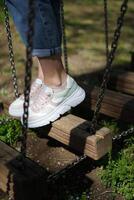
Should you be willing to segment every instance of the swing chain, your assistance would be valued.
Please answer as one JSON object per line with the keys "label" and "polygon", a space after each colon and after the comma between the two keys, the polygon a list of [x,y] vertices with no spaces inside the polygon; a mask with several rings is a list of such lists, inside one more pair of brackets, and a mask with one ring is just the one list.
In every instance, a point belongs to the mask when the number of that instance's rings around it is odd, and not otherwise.
{"label": "swing chain", "polygon": [[61,19],[61,23],[62,35],[63,45],[64,57],[64,61],[66,73],[70,72],[69,71],[68,58],[68,56],[67,44],[66,33],[66,29],[65,20],[64,11],[65,13],[64,8],[64,0],[60,0],[60,13],[61,17],[60,15]]}
{"label": "swing chain", "polygon": [[14,57],[14,53],[13,49],[12,38],[10,24],[9,19],[8,8],[5,1],[4,2],[4,8],[5,20],[5,24],[7,36],[8,43],[9,53],[9,59],[11,68],[12,76],[14,90],[15,96],[17,99],[20,96],[19,93],[17,78],[16,73],[16,69]]}
{"label": "swing chain", "polygon": [[107,86],[107,82],[108,84],[110,74],[113,61],[115,57],[115,55],[118,45],[119,39],[121,34],[121,30],[123,26],[124,21],[124,17],[127,10],[127,6],[128,0],[124,0],[121,6],[120,15],[117,20],[117,29],[116,27],[115,31],[111,47],[111,51],[109,52],[107,60],[107,64],[105,70],[103,78],[103,82],[102,82],[98,96],[98,100],[96,104],[94,115],[91,125],[90,130],[91,130],[91,134],[95,134],[97,126],[97,121],[99,113],[101,108],[102,102],[104,98],[105,93]]}
{"label": "swing chain", "polygon": [[113,137],[113,141],[117,141],[123,138],[124,137],[125,137],[133,133],[134,133],[134,128],[133,127],[129,129],[125,131],[124,131],[120,134],[116,135]]}
{"label": "swing chain", "polygon": [[109,33],[108,18],[108,0],[104,0],[104,18],[105,32],[105,38],[106,52],[106,63],[108,63],[109,48]]}
{"label": "swing chain", "polygon": [[[69,171],[76,166],[82,162],[86,159],[87,159],[87,156],[85,155],[83,156],[82,156],[75,160],[74,162],[70,164],[65,168],[59,171],[54,173],[48,177],[47,182],[49,182],[56,181],[59,177],[60,176],[64,176]],[[124,131],[120,134],[116,135],[112,138],[113,142],[117,142],[118,141],[124,137],[124,138],[129,135],[133,133],[134,133],[134,129],[133,127],[129,129],[125,131]]]}
{"label": "swing chain", "polygon": [[[22,155],[25,156],[26,154],[26,146],[27,134],[28,120],[28,116],[29,98],[31,81],[31,77],[32,59],[32,50],[33,46],[32,41],[34,33],[34,18],[35,14],[34,7],[34,0],[29,0],[29,12],[28,17],[29,22],[28,41],[27,53],[26,51],[27,58],[25,70],[25,89],[24,94],[25,98],[24,102],[24,106],[23,125],[23,135],[21,138],[22,143],[21,148]],[[9,19],[8,8],[5,1],[4,0],[4,4],[5,22],[7,35],[9,51],[9,56],[11,67],[12,73],[13,83],[15,95],[16,99],[17,98],[19,97],[18,86],[16,72],[15,62],[14,57],[14,53],[13,48],[11,31]],[[0,122],[1,123],[3,123],[3,121]],[[4,122],[7,123],[8,121]]]}
{"label": "swing chain", "polygon": [[[29,5],[28,22],[29,28],[27,38],[28,44],[26,52],[26,57],[25,76],[25,80],[24,99],[24,106],[23,104],[24,109],[23,120],[22,135],[20,139],[21,141],[21,155],[18,159],[20,163],[20,170],[24,170],[25,168],[25,164],[24,159],[26,155],[26,148],[27,138],[28,120],[28,116],[29,100],[31,81],[32,60],[33,39],[34,33],[34,26],[35,12],[34,5],[35,1],[33,0],[29,0],[28,5]],[[14,89],[16,98],[20,97],[19,96],[17,80],[16,73],[14,57],[12,39],[10,25],[9,21],[8,8],[5,1],[4,2],[5,21],[8,43],[9,51],[9,55],[11,66],[13,81]],[[8,119],[6,120],[0,120],[0,124],[5,124],[11,121]],[[10,195],[9,194],[9,200],[13,198]]]}
{"label": "swing chain", "polygon": [[[110,50],[109,55],[107,52],[108,57],[103,79],[102,86],[101,84],[100,92],[98,96],[98,100],[96,106],[95,113],[94,111],[94,116],[92,121],[90,130],[91,134],[95,134],[97,125],[97,120],[99,112],[101,108],[101,106],[104,96],[107,85],[108,82],[112,64],[115,57],[115,54],[117,49],[118,43],[121,33],[121,29],[123,25],[124,21],[124,17],[127,10],[127,6],[128,0],[124,0],[121,6],[120,15],[117,20],[117,27],[115,30],[115,31],[111,47],[111,52]],[[57,173],[52,174],[48,180],[53,180],[51,179],[57,178],[61,175],[65,174],[66,172],[70,170],[74,167],[78,165],[81,161],[85,160],[88,157],[85,155],[81,156],[76,160],[68,166],[62,170],[57,172]],[[133,132],[134,132],[134,128],[130,129],[121,133],[118,137],[118,135],[113,138],[114,142],[115,141],[122,138],[124,136]],[[107,9],[107,5],[105,3],[105,9]],[[106,27],[104,28],[108,28],[107,24]],[[106,24],[107,23],[107,19],[104,20],[106,20]],[[106,17],[106,14],[105,15]]]}
{"label": "swing chain", "polygon": [[[25,88],[26,88],[24,93],[25,95],[24,111],[23,120],[23,125],[24,123],[23,132],[24,134],[22,140],[22,147],[21,152],[22,150],[22,155],[25,156],[26,152],[27,129],[28,125],[27,123],[28,121],[28,115],[29,97],[30,89],[31,77],[32,57],[31,55],[32,51],[32,42],[34,26],[34,8],[33,1],[35,0],[29,0],[30,4],[29,25],[28,39],[29,43],[27,50],[26,74],[25,79]],[[108,56],[108,62],[106,66],[106,68],[103,79],[103,83],[102,83],[98,101],[96,105],[96,108],[94,116],[92,123],[91,132],[94,133],[96,129],[97,121],[98,114],[101,107],[102,99],[103,101],[105,91],[109,77],[109,75],[111,68],[112,62],[113,62],[118,43],[119,38],[121,33],[121,29],[124,21],[124,17],[125,13],[126,13],[128,0],[124,0],[124,1],[121,7],[121,14],[119,18],[118,19],[117,25],[117,29],[115,30],[114,39],[113,39],[111,51]],[[61,171],[55,173],[48,177],[48,182],[57,178],[73,168],[74,167],[87,158],[87,157],[88,156],[84,155],[75,160],[74,162],[65,168]],[[66,37],[65,33],[64,14],[64,7],[63,0],[61,0],[61,8],[62,24],[63,40],[65,49],[64,52],[66,66],[68,66],[67,56]],[[124,136],[126,136],[131,133],[134,132],[134,128],[132,128],[128,130],[121,133],[121,134],[114,137],[113,138],[114,141],[120,139]],[[10,30],[8,26],[8,30],[10,34]],[[6,122],[3,123],[8,123],[8,118]],[[9,37],[10,39],[11,41],[11,37]],[[13,47],[11,50],[13,51]],[[7,15],[8,17],[8,12]]]}
{"label": "swing chain", "polygon": [[66,172],[70,171],[70,170],[79,164],[87,158],[87,156],[85,155],[83,156],[82,156],[73,161],[74,162],[70,164],[65,168],[63,168],[63,169],[56,172],[49,176],[48,177],[47,182],[49,182],[56,181],[59,177],[60,176],[65,176],[63,175],[67,173]]}
{"label": "swing chain", "polygon": [[[28,121],[28,117],[29,111],[28,113],[29,105],[29,101],[30,91],[32,75],[32,64],[33,66],[32,57],[33,44],[34,28],[35,10],[35,0],[29,0],[28,4],[29,4],[28,22],[28,26],[29,28],[27,36],[28,45],[26,51],[26,57],[25,74],[25,79],[24,96],[24,101],[23,108],[24,106],[23,123],[22,131],[21,144],[21,151],[23,158],[26,156],[26,147],[27,139]],[[24,162],[23,163],[24,165]]]}

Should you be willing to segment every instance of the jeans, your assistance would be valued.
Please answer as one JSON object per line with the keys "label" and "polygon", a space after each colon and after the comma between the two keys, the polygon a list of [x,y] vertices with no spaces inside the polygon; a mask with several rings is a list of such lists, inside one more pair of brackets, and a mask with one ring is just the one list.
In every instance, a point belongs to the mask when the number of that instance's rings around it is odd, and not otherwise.
{"label": "jeans", "polygon": [[[35,0],[35,14],[36,12],[35,21],[34,33],[33,44],[33,53],[32,51],[33,56],[42,57],[46,57],[54,55],[61,54],[61,43],[62,37],[60,21],[60,0]],[[10,13],[13,18],[15,24],[25,45],[27,46],[27,41],[28,23],[27,19],[28,13],[28,0],[6,0],[7,5]]]}

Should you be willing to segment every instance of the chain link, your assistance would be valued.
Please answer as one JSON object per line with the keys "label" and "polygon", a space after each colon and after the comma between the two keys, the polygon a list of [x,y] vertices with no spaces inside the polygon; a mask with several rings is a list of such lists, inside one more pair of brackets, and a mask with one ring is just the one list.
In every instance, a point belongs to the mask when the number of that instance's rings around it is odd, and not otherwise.
{"label": "chain link", "polygon": [[[118,41],[120,37],[121,33],[121,29],[123,25],[124,19],[125,14],[127,10],[127,6],[128,0],[124,0],[121,6],[120,15],[117,20],[117,27],[115,30],[115,31],[111,47],[111,49],[110,54],[108,48],[106,53],[108,57],[107,59],[107,63],[106,68],[104,74],[103,81],[100,88],[100,92],[98,96],[98,100],[96,106],[93,119],[91,125],[90,130],[91,134],[94,134],[96,132],[97,122],[98,115],[101,108],[101,106],[104,96],[107,85],[109,78],[110,73],[112,64],[115,56],[116,50],[118,45]],[[59,176],[64,174],[69,170],[73,168],[73,167],[77,165],[82,161],[86,159],[87,157],[88,156],[84,155],[80,157],[68,166],[62,170],[50,176],[48,180],[52,180],[55,178],[59,177]],[[118,136],[114,137],[114,141],[118,139],[120,137],[122,137],[125,135],[124,131],[123,134],[122,132],[118,138]],[[107,42],[106,47],[108,47],[108,33],[107,31],[106,42]],[[105,19],[105,28],[108,28],[107,23],[107,19]],[[106,1],[104,7],[105,8],[103,9],[107,9]],[[133,133],[129,129],[126,134],[128,133]],[[105,18],[107,14],[107,11],[105,10]]]}
{"label": "chain link", "polygon": [[127,6],[128,0],[124,0],[121,6],[120,15],[117,20],[117,28],[115,30],[113,39],[111,47],[111,51],[108,54],[107,64],[106,67],[103,78],[103,81],[101,85],[99,94],[98,95],[98,100],[96,104],[94,115],[93,119],[91,123],[91,129],[90,127],[91,133],[92,134],[94,134],[96,131],[97,125],[97,121],[98,117],[104,97],[107,86],[108,80],[109,82],[109,77],[111,70],[112,64],[115,57],[115,54],[118,46],[118,42],[121,34],[121,29],[123,25],[124,21],[124,17],[127,10]]}
{"label": "chain link", "polygon": [[[25,72],[25,87],[24,94],[25,98],[24,102],[24,106],[23,125],[23,131],[22,142],[21,151],[24,156],[25,156],[26,152],[26,141],[27,137],[26,135],[28,124],[28,116],[29,98],[31,81],[31,77],[32,59],[32,47],[33,49],[32,41],[34,33],[34,18],[35,14],[34,9],[34,0],[29,0],[29,7],[28,22],[29,26],[28,37],[28,42],[27,53],[26,51],[27,58]],[[19,96],[17,79],[16,72],[15,62],[14,57],[14,53],[13,48],[11,31],[9,19],[8,8],[5,1],[4,2],[4,7],[5,19],[5,23],[7,35],[9,51],[9,55],[12,73],[13,82],[15,97],[18,98]],[[1,123],[3,123],[3,121],[0,122]]]}
{"label": "chain link", "polygon": [[[28,120],[28,116],[29,98],[31,82],[31,78],[32,62],[32,53],[33,45],[34,27],[35,12],[34,5],[35,1],[33,0],[29,0],[28,2],[29,6],[28,21],[29,28],[27,38],[28,44],[26,52],[26,57],[25,76],[25,80],[24,99],[24,108],[23,121],[22,134],[23,132],[21,139],[21,155],[18,160],[19,160],[19,168],[20,170],[24,170],[25,168],[25,164],[24,159],[26,155],[26,148],[27,138]],[[5,6],[4,5],[5,18],[5,22],[7,34],[9,51],[9,55],[11,66],[13,81],[15,96],[17,99],[19,96],[18,87],[16,73],[14,57],[13,49],[11,32],[10,27],[8,11],[7,5],[6,4],[4,0]],[[2,119],[0,122],[0,124],[5,124],[11,121],[9,120],[11,119],[7,119],[3,121]],[[13,199],[12,198],[9,194],[9,200]]]}
{"label": "chain link", "polygon": [[[69,171],[76,166],[86,159],[88,157],[85,155],[77,159],[72,163],[65,168],[59,171],[54,173],[48,177],[47,182],[57,181],[56,180],[60,177],[58,176],[63,176]],[[134,133],[134,129],[133,127],[129,129],[125,131],[124,131],[121,133],[117,135],[112,138],[113,142],[116,142],[122,139],[123,138],[124,138],[129,135],[133,133]]]}
{"label": "chain link", "polygon": [[[25,89],[24,93],[25,99],[24,106],[23,125],[23,133],[21,151],[23,156],[27,155],[26,154],[26,145],[27,137],[28,117],[29,98],[31,79],[32,58],[32,49],[33,45],[32,41],[34,32],[34,15],[35,17],[34,8],[34,0],[29,0],[30,9],[29,12],[29,25],[28,38],[27,57],[26,68],[25,85]],[[111,47],[111,51],[109,53],[107,52],[108,57],[105,71],[102,84],[100,90],[100,92],[98,96],[98,100],[96,104],[96,107],[94,115],[91,126],[91,134],[95,133],[97,124],[97,120],[98,116],[104,96],[105,91],[107,86],[107,82],[108,82],[112,64],[115,56],[116,50],[118,45],[118,41],[120,37],[121,31],[122,25],[123,27],[124,17],[127,10],[127,6],[128,0],[124,0],[122,4],[121,9],[120,15],[117,21],[117,27],[115,31]],[[64,53],[65,65],[67,72],[68,70],[68,57],[67,53],[66,36],[65,30],[64,15],[64,4],[63,0],[61,0],[61,21],[63,38],[64,48]],[[64,174],[78,164],[87,158],[87,157],[88,156],[84,155],[75,160],[75,161],[64,169],[55,173],[48,177],[48,182],[49,182],[58,178],[59,176]],[[113,141],[118,140],[125,136],[134,132],[134,128],[128,129],[130,130],[125,131],[118,135],[113,137]],[[12,51],[12,56],[13,62],[14,64],[13,53],[13,48],[10,48],[11,53]],[[106,18],[105,25],[106,27],[107,25],[107,20]],[[10,28],[8,27],[7,31],[10,32]],[[11,40],[11,36],[10,39],[10,46],[12,44]],[[8,118],[7,120],[6,124],[8,122]],[[106,7],[106,3],[105,1],[105,5]],[[107,42],[107,46],[108,48],[108,44]],[[18,79],[14,79],[15,81]],[[8,11],[7,9],[6,12]],[[106,40],[108,39],[107,37]],[[15,74],[14,72],[13,75]],[[16,94],[17,96],[17,91]]]}
{"label": "chain link", "polygon": [[125,137],[133,133],[134,133],[134,128],[133,127],[129,129],[125,131],[124,131],[120,134],[114,136],[113,139],[114,143],[116,141],[118,141],[124,137]]}
{"label": "chain link", "polygon": [[80,157],[74,161],[72,161],[74,162],[70,164],[65,168],[59,171],[54,173],[48,177],[47,182],[49,182],[54,181],[58,179],[59,175],[61,176],[65,174],[65,173],[73,168],[78,164],[87,158],[87,156],[85,155]]}
{"label": "chain link", "polygon": [[11,68],[12,76],[13,84],[15,96],[17,99],[19,96],[19,92],[17,78],[16,74],[16,70],[14,56],[13,46],[12,42],[12,38],[10,24],[9,19],[8,8],[5,1],[4,2],[4,6],[5,20],[5,24],[7,36],[8,43],[9,55],[9,59]]}
{"label": "chain link", "polygon": [[108,66],[108,62],[109,48],[109,34],[108,19],[108,0],[104,0],[104,18],[105,32],[105,38],[106,52],[106,63]]}
{"label": "chain link", "polygon": [[32,64],[33,66],[32,57],[33,41],[34,31],[34,27],[35,11],[34,6],[35,8],[35,0],[29,0],[29,5],[28,22],[28,26],[29,28],[27,37],[28,45],[26,51],[26,58],[25,75],[25,81],[24,98],[24,103],[23,108],[24,106],[23,122],[23,126],[21,142],[21,152],[23,157],[27,156],[26,155],[26,148],[27,138],[28,120],[28,114],[29,102],[30,88],[31,84],[32,70]]}

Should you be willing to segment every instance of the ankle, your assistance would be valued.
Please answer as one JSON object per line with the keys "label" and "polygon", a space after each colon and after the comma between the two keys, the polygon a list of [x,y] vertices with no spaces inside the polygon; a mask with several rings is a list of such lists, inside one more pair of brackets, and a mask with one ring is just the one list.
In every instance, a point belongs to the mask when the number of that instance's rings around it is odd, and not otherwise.
{"label": "ankle", "polygon": [[46,78],[45,80],[45,84],[52,87],[52,86],[56,87],[60,87],[66,80],[67,79],[67,75],[68,74],[64,73],[58,76],[54,76],[50,78]]}
{"label": "ankle", "polygon": [[38,75],[37,79],[42,80],[40,81],[44,82],[44,77]]}

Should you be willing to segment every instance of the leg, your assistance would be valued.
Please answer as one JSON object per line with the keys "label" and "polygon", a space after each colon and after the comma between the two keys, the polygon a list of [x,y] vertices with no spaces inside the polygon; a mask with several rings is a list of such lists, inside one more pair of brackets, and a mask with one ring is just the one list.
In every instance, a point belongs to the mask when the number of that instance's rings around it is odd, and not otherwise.
{"label": "leg", "polygon": [[53,86],[58,86],[62,85],[62,84],[65,80],[67,75],[66,74],[65,70],[62,63],[61,56],[59,55],[60,56],[56,56],[45,58],[39,58],[39,68],[41,68],[43,72],[44,76],[44,81],[46,85]]}
{"label": "leg", "polygon": [[[83,101],[85,97],[85,91],[80,87],[78,85],[73,78],[66,74],[65,70],[62,63],[61,56],[61,38],[60,19],[59,10],[60,12],[60,3],[57,8],[57,4],[54,4],[54,0],[37,0],[36,3],[36,7],[35,30],[33,47],[33,56],[37,56],[39,63],[39,75],[40,79],[44,79],[45,83],[37,90],[35,99],[30,96],[30,102],[29,115],[28,126],[32,128],[41,126],[46,125],[55,120],[62,114],[63,114]],[[27,22],[27,11],[28,13],[27,1],[15,0],[8,0],[9,8],[12,13],[15,23],[26,45],[27,45],[27,33],[28,29]],[[15,112],[10,112],[13,116],[15,115],[11,113],[16,113],[14,104],[13,103],[10,107],[9,111],[15,111]],[[37,81],[39,86],[40,80]],[[22,108],[22,113],[20,116],[24,113]],[[16,12],[13,12],[15,8]]]}
{"label": "leg", "polygon": [[[53,0],[40,0],[36,1],[36,11],[35,28],[34,43],[33,56],[37,56],[39,61],[39,68],[38,77],[42,79],[43,79],[43,75],[44,73],[44,76],[46,84],[54,85],[60,85],[63,81],[64,80],[66,75],[61,59],[61,40],[60,19],[60,1],[58,0],[56,5]],[[18,0],[7,0],[7,4],[10,12],[13,17],[14,21],[23,41],[27,46],[27,34],[28,28],[27,24],[28,2],[27,0],[25,2]],[[53,78],[52,76],[53,73]]]}
{"label": "leg", "polygon": [[[49,85],[53,85],[58,86],[62,84],[66,78],[66,72],[65,72],[61,58],[61,56],[60,54],[58,55],[47,57],[38,57],[39,61],[39,68],[43,68],[42,69],[44,76],[45,84]],[[57,27],[58,32],[60,41],[60,47],[61,45],[62,36],[61,32],[60,17],[60,0],[54,1],[56,0],[50,0],[50,5],[53,11],[53,20],[52,24],[54,21]],[[45,9],[41,11],[42,19],[44,15],[45,17]],[[53,32],[53,27],[54,26],[50,27],[52,32]],[[43,20],[45,20],[44,18]]]}

